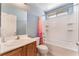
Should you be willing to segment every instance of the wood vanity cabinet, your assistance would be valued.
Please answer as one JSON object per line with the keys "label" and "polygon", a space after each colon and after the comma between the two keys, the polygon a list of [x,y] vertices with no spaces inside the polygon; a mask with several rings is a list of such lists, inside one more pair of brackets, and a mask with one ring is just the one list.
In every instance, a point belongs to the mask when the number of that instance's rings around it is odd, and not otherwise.
{"label": "wood vanity cabinet", "polygon": [[36,50],[36,42],[33,42],[29,44],[21,47],[8,52],[3,54],[0,55],[2,56],[36,56],[37,55]]}

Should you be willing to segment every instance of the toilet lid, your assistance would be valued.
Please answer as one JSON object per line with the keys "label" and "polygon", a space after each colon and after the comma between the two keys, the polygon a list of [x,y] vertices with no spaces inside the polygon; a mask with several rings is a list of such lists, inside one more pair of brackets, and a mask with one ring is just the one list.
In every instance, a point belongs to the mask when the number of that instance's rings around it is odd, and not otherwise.
{"label": "toilet lid", "polygon": [[37,48],[40,49],[47,49],[49,48],[45,45],[38,45]]}

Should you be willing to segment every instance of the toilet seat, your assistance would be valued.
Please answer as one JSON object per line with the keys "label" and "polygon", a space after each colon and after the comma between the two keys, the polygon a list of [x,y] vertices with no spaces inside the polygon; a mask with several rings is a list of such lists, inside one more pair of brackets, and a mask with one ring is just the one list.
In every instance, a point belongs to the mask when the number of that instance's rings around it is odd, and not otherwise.
{"label": "toilet seat", "polygon": [[38,45],[37,48],[40,49],[44,50],[48,50],[48,47],[45,45]]}

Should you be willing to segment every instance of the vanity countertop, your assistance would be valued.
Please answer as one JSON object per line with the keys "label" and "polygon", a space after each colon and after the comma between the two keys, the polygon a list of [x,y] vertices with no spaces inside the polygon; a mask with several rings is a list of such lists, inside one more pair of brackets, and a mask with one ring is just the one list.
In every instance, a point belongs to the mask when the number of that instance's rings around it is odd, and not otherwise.
{"label": "vanity countertop", "polygon": [[1,43],[0,46],[0,54],[2,54],[12,50],[23,46],[31,43],[35,41],[38,41],[36,40],[40,38],[25,38],[27,39],[22,39],[11,41],[5,43]]}

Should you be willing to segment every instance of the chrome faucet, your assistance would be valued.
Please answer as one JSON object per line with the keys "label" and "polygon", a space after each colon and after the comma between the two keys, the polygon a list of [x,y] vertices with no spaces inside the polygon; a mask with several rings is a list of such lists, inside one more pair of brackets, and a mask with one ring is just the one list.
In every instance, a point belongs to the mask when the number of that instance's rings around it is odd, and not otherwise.
{"label": "chrome faucet", "polygon": [[18,35],[16,40],[19,40],[20,38]]}

